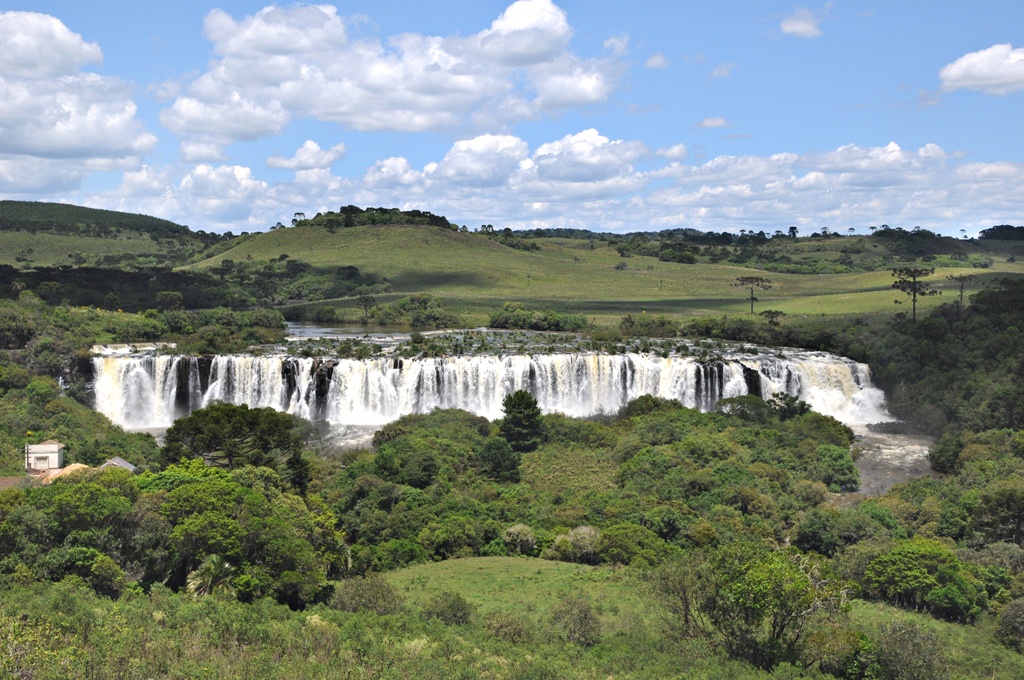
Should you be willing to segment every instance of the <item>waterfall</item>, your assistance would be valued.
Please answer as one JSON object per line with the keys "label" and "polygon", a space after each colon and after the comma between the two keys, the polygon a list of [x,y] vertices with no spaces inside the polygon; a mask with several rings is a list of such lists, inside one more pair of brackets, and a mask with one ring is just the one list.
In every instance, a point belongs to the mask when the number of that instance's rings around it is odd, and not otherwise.
{"label": "waterfall", "polygon": [[787,350],[785,357],[760,354],[740,353],[704,363],[690,357],[581,353],[430,358],[317,359],[275,355],[228,355],[205,358],[169,355],[153,356],[138,354],[94,357],[96,409],[127,429],[168,428],[174,420],[216,400],[274,409],[338,425],[379,426],[410,413],[425,413],[437,408],[459,408],[492,419],[500,418],[503,398],[521,388],[533,394],[542,410],[578,417],[613,414],[641,394],[680,400],[687,407],[711,411],[720,399],[752,393],[767,399],[779,392],[807,401],[813,409],[853,425],[889,420],[882,392],[872,386],[868,367],[845,358],[818,352]]}

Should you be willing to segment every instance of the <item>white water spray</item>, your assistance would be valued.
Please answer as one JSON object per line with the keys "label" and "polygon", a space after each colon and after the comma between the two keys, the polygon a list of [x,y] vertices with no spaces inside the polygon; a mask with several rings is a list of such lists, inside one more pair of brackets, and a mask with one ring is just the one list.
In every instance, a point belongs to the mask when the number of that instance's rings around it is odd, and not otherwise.
{"label": "white water spray", "polygon": [[813,409],[853,426],[892,419],[885,410],[883,393],[872,386],[868,366],[828,353],[788,350],[785,358],[768,354],[733,354],[719,361],[702,363],[691,357],[663,357],[641,354],[606,355],[581,353],[405,359],[390,358],[319,360],[278,355],[231,355],[212,357],[126,355],[94,357],[96,408],[114,422],[129,429],[167,428],[178,418],[215,401],[271,408],[310,419],[323,419],[337,426],[379,426],[410,413],[427,413],[436,408],[458,408],[492,419],[500,418],[503,398],[520,388],[532,393],[545,413],[557,412],[576,417],[615,414],[631,400],[645,394],[678,400],[688,407],[708,411],[721,399],[751,393],[767,399],[780,392],[807,401]]}

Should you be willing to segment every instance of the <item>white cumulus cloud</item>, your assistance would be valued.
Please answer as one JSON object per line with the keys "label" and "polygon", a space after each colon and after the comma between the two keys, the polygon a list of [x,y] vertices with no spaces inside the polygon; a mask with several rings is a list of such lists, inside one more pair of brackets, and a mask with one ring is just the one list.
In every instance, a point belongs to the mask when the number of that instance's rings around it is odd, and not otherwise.
{"label": "white cumulus cloud", "polygon": [[73,33],[58,19],[52,16],[32,12],[10,11],[0,13],[0,36],[4,36],[3,47],[0,51],[0,74],[20,78],[43,78],[74,75],[86,64],[102,62],[101,48],[95,43],[86,43],[79,34]]}
{"label": "white cumulus cloud", "polygon": [[267,161],[267,167],[292,170],[307,170],[327,168],[335,161],[344,156],[346,149],[345,144],[338,144],[324,151],[315,141],[307,139],[291,158],[284,158],[272,155]]}
{"label": "white cumulus cloud", "polygon": [[966,54],[941,69],[940,76],[944,90],[949,91],[959,89],[970,89],[996,95],[1004,95],[1024,89],[1024,48],[1014,49],[1010,43],[994,45],[986,49]]}
{"label": "white cumulus cloud", "polygon": [[512,135],[483,135],[475,138],[456,142],[441,162],[428,167],[428,178],[437,181],[443,181],[449,184],[476,187],[493,187],[505,184],[528,155],[528,147],[525,141]]}
{"label": "white cumulus cloud", "polygon": [[538,147],[532,159],[540,178],[553,181],[586,182],[605,180],[632,171],[632,166],[648,149],[639,142],[612,141],[594,129],[588,129],[576,134],[568,135],[557,141],[544,144]]}
{"label": "white cumulus cloud", "polygon": [[[611,37],[604,44],[609,53],[601,57],[583,57],[570,49],[573,32],[565,12],[550,0],[518,0],[507,7],[487,28],[468,36],[433,36],[407,32],[382,39],[371,36],[351,40],[343,17],[331,6],[272,6],[239,20],[218,9],[208,13],[204,28],[215,55],[207,71],[182,85],[172,105],[161,113],[161,122],[179,135],[206,141],[231,142],[277,133],[295,117],[310,117],[362,131],[457,131],[480,128],[496,131],[549,112],[602,103],[613,94],[623,65],[619,61],[627,45],[626,37]],[[173,92],[173,88],[163,83],[160,92]]]}
{"label": "white cumulus cloud", "polygon": [[650,69],[662,69],[669,66],[669,61],[664,54],[659,52],[650,56],[645,62],[645,66]]}
{"label": "white cumulus cloud", "polygon": [[697,123],[696,127],[705,129],[729,127],[730,125],[729,121],[723,117],[708,117]]}
{"label": "white cumulus cloud", "polygon": [[4,37],[0,53],[0,194],[74,189],[91,171],[122,170],[137,167],[142,157],[155,147],[157,140],[139,121],[132,87],[122,80],[80,70],[86,65],[103,61],[99,45],[86,42],[55,17],[31,12],[5,12],[0,15],[0,34]]}
{"label": "white cumulus cloud", "polygon": [[526,66],[548,61],[563,51],[569,43],[573,33],[564,11],[549,0],[518,0],[511,5],[494,21],[489,29],[480,32],[475,37],[478,49],[484,54],[497,62],[510,66]]}
{"label": "white cumulus cloud", "polygon": [[820,25],[822,18],[819,13],[816,13],[804,7],[797,7],[794,12],[781,20],[779,27],[784,34],[802,38],[813,38],[821,35]]}
{"label": "white cumulus cloud", "polygon": [[729,62],[726,62],[719,65],[712,71],[711,76],[713,78],[726,78],[730,76],[733,70],[737,69],[737,64]]}
{"label": "white cumulus cloud", "polygon": [[667,148],[658,149],[655,153],[659,156],[672,160],[679,161],[684,160],[687,156],[688,152],[687,145],[680,143]]}

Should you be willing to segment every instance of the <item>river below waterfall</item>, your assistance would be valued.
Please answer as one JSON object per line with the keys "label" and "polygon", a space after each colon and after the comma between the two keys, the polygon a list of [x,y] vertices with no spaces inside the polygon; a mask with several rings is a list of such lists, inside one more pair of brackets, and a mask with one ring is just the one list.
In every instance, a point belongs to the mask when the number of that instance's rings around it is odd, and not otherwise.
{"label": "river below waterfall", "polygon": [[920,435],[876,433],[864,427],[853,427],[858,439],[854,445],[857,467],[860,473],[861,486],[859,492],[842,494],[838,504],[845,505],[863,497],[884,495],[893,485],[931,474],[928,451],[933,441],[932,437]]}

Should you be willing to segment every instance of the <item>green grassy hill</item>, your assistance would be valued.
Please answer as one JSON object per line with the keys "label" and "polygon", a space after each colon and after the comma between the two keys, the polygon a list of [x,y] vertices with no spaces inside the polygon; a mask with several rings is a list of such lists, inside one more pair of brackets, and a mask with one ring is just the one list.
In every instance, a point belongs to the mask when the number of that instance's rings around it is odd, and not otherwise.
{"label": "green grassy hill", "polygon": [[61,227],[124,229],[182,235],[190,233],[188,227],[166,220],[145,215],[98,209],[59,203],[34,202],[4,200],[0,202],[0,228]]}
{"label": "green grassy hill", "polygon": [[[512,612],[533,622],[537,630],[542,630],[552,608],[565,595],[581,595],[591,600],[601,620],[602,634],[610,638],[637,639],[639,630],[655,639],[663,635],[661,615],[652,607],[638,572],[549,561],[534,558],[484,557],[417,565],[385,574],[386,578],[406,599],[406,603],[411,610],[418,611],[434,596],[446,590],[456,591],[477,607],[477,621],[494,612]],[[882,624],[898,620],[915,624],[935,634],[946,657],[948,671],[953,678],[1024,678],[1024,657],[993,642],[991,619],[985,618],[974,625],[953,624],[886,605],[855,600],[850,612],[849,625],[877,640]],[[737,664],[731,670],[739,676],[752,677],[760,675]],[[710,671],[695,657],[695,675],[702,677]]]}
{"label": "green grassy hill", "polygon": [[[946,276],[967,273],[978,276],[968,293],[1002,275],[1024,275],[1024,241],[962,240],[938,237],[930,232],[891,230],[870,236],[779,238],[719,235],[694,236],[662,234],[578,234],[557,238],[525,238],[497,233],[490,236],[456,231],[445,218],[425,213],[372,209],[320,215],[295,226],[237,238],[191,231],[186,227],[152,217],[59,204],[0,201],[0,263],[21,272],[66,266],[133,271],[146,271],[177,266],[222,276],[221,262],[251,263],[256,270],[268,263],[306,264],[319,269],[315,276],[331,278],[338,266],[354,266],[370,281],[385,279],[393,293],[377,295],[379,304],[422,291],[435,294],[472,324],[482,323],[506,301],[522,301],[532,308],[582,314],[601,323],[616,323],[623,315],[666,314],[675,317],[750,313],[744,290],[734,286],[738,277],[757,276],[771,279],[772,289],[758,292],[755,310],[778,309],[790,316],[909,311],[907,307],[893,307],[891,267],[915,262],[936,268],[929,282],[948,294],[920,300],[921,312],[950,300],[958,292]],[[307,300],[299,306],[324,306],[323,297],[352,293],[308,294],[301,292],[267,296],[261,301]],[[363,316],[354,297],[326,301],[351,320]],[[660,260],[661,249],[679,247],[695,264]],[[253,282],[242,282],[243,289],[254,289]]]}
{"label": "green grassy hill", "polygon": [[[386,277],[396,293],[431,292],[478,322],[507,300],[522,301],[533,307],[583,313],[603,321],[616,320],[624,314],[742,314],[750,311],[742,290],[733,286],[737,277],[755,275],[770,278],[773,289],[759,293],[755,310],[778,309],[790,315],[886,312],[894,311],[891,273],[887,270],[841,274],[797,274],[770,272],[729,264],[680,264],[649,257],[623,257],[606,242],[580,239],[536,239],[541,250],[534,252],[511,248],[477,234],[420,226],[363,226],[329,232],[322,228],[302,225],[254,236],[217,255],[192,265],[196,270],[217,267],[223,259],[265,261],[286,256],[318,266],[345,264]],[[1024,264],[1007,261],[1007,256],[996,256],[988,270],[938,267],[930,282],[953,293],[953,286],[944,276],[967,272],[979,275],[980,282],[1009,273],[1024,274]],[[813,257],[822,244],[800,241],[791,245]],[[920,309],[928,309],[950,298],[936,296],[919,301]],[[864,237],[837,239],[849,246],[871,239]]]}
{"label": "green grassy hill", "polygon": [[150,216],[62,204],[15,201],[0,201],[0,265],[11,265],[22,269],[61,266],[143,267],[179,265],[229,238],[218,235],[191,231],[188,227]]}

